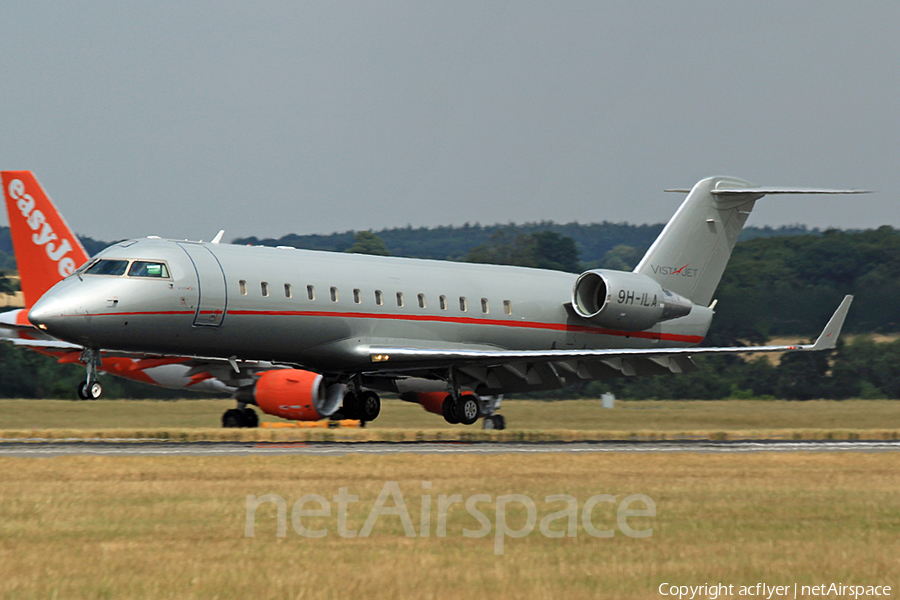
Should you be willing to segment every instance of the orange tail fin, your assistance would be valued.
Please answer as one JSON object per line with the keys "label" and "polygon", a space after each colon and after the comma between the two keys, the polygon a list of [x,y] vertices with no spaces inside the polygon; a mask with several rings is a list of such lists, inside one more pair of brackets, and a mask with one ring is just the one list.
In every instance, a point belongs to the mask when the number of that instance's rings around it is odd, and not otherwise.
{"label": "orange tail fin", "polygon": [[10,230],[26,306],[31,306],[50,288],[65,277],[71,274],[88,259],[87,253],[36,179],[30,171],[0,171],[10,225]]}

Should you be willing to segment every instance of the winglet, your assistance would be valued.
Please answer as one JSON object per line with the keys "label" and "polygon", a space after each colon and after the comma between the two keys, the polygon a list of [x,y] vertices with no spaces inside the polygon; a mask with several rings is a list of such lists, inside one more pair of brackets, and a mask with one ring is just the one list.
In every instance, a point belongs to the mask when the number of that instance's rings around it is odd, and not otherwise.
{"label": "winglet", "polygon": [[853,295],[846,295],[841,303],[813,345],[804,348],[805,350],[816,351],[836,348],[836,343],[841,331],[851,303],[853,299]]}

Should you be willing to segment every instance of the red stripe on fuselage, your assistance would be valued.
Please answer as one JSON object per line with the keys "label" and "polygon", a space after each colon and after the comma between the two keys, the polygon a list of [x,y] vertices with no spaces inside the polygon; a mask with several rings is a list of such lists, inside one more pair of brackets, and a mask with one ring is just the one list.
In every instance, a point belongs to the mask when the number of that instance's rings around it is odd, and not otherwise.
{"label": "red stripe on fuselage", "polygon": [[672,334],[644,331],[635,332],[615,330],[591,326],[571,325],[560,323],[547,323],[524,321],[505,321],[468,317],[459,317],[435,315],[417,315],[350,312],[304,311],[232,310],[227,312],[228,315],[243,316],[295,316],[394,320],[449,323],[511,327],[584,333],[598,335],[606,335],[644,339],[653,339],[689,343],[700,343],[704,338],[700,336]]}
{"label": "red stripe on fuselage", "polygon": [[[466,324],[560,331],[643,339],[655,339],[666,341],[698,344],[703,340],[703,336],[673,334],[645,331],[623,331],[591,326],[523,321],[505,321],[468,317],[460,317],[433,315],[390,314],[353,312],[249,310],[229,310],[224,314],[232,316],[269,316],[292,317],[313,317],[390,320]],[[149,311],[145,312],[125,312],[94,314],[93,317],[112,316],[188,315],[196,314],[192,311],[162,311],[156,312]],[[201,311],[201,314],[213,314],[214,311]],[[84,315],[64,315],[75,317]]]}

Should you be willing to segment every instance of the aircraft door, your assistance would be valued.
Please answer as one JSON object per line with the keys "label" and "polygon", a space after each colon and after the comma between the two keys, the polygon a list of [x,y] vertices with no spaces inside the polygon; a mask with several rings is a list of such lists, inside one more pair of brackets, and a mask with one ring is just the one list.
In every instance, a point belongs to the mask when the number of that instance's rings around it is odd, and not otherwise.
{"label": "aircraft door", "polygon": [[193,326],[212,327],[218,327],[222,322],[226,313],[227,296],[224,273],[218,260],[210,250],[199,243],[183,242],[177,242],[191,259],[198,276],[199,300]]}

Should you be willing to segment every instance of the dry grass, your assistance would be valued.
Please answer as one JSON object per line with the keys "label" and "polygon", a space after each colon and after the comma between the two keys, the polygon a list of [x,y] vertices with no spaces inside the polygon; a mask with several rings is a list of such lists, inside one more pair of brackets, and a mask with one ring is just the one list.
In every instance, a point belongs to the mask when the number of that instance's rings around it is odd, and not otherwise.
{"label": "dry grass", "polygon": [[[7,598],[231,598],[657,598],[660,583],[811,584],[833,582],[900,586],[900,467],[896,453],[808,453],[731,455],[677,454],[379,456],[305,457],[64,457],[48,459],[0,459],[0,596]],[[635,529],[654,528],[650,538],[593,538],[579,526],[576,538],[549,539],[536,532],[522,539],[506,539],[504,555],[494,555],[494,538],[463,538],[462,528],[478,529],[478,523],[459,504],[449,515],[447,537],[430,537],[407,538],[397,517],[380,517],[370,538],[343,539],[337,535],[336,518],[307,519],[308,526],[327,528],[327,537],[309,540],[294,533],[289,522],[287,537],[276,537],[273,505],[259,508],[254,539],[244,537],[246,495],[279,494],[291,505],[302,495],[316,493],[330,499],[344,486],[360,500],[351,505],[349,527],[359,530],[385,481],[397,481],[418,529],[422,481],[430,481],[433,499],[442,494],[526,494],[538,502],[538,519],[562,507],[543,503],[546,494],[572,494],[581,505],[594,494],[646,494],[655,500],[658,516],[628,519]],[[593,516],[599,528],[616,527],[612,505],[599,505]],[[508,517],[511,527],[521,527],[525,518],[520,511]],[[491,503],[481,508],[493,523]]]}
{"label": "dry grass", "polygon": [[[104,401],[82,402],[42,400],[0,400],[0,438],[42,437],[157,438],[180,440],[255,440],[259,441],[300,440],[392,441],[437,440],[560,440],[698,437],[716,439],[761,438],[804,439],[897,439],[900,435],[900,402],[884,400],[823,401],[798,402],[778,401],[617,401],[615,410],[604,410],[598,400],[579,400],[552,402],[515,400],[504,403],[502,411],[510,428],[503,432],[484,432],[477,427],[447,425],[441,417],[425,412],[420,406],[395,400],[385,400],[381,417],[364,430],[268,430],[223,430],[217,427],[221,413],[234,405],[231,400],[138,401]],[[282,421],[263,414],[263,421]]]}

